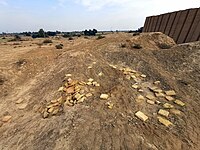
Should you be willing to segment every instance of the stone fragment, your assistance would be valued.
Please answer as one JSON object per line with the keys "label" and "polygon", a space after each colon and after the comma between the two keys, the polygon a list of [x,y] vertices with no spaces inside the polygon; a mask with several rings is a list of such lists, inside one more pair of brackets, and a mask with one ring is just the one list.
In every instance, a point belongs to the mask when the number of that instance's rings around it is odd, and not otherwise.
{"label": "stone fragment", "polygon": [[125,78],[129,80],[131,79],[131,76],[130,75],[126,75]]}
{"label": "stone fragment", "polygon": [[88,69],[92,69],[92,66],[88,66]]}
{"label": "stone fragment", "polygon": [[136,76],[135,75],[131,75],[131,78],[136,79]]}
{"label": "stone fragment", "polygon": [[139,111],[135,113],[136,116],[143,121],[146,121],[148,118],[143,112]]}
{"label": "stone fragment", "polygon": [[49,114],[49,113],[45,111],[43,114],[43,118],[46,119],[44,118],[48,118]]}
{"label": "stone fragment", "polygon": [[143,74],[142,73],[141,77],[146,78],[147,76]]}
{"label": "stone fragment", "polygon": [[155,85],[159,85],[160,83],[160,81],[155,81],[154,83]]}
{"label": "stone fragment", "polygon": [[140,92],[144,92],[145,91],[141,89],[137,90]]}
{"label": "stone fragment", "polygon": [[73,75],[71,74],[65,74],[66,77],[71,77]]}
{"label": "stone fragment", "polygon": [[52,107],[48,109],[48,113],[52,113],[54,109],[54,107]]}
{"label": "stone fragment", "polygon": [[19,99],[14,103],[18,104],[22,103],[24,100],[25,99],[21,98]]}
{"label": "stone fragment", "polygon": [[176,103],[178,105],[183,107],[184,105],[185,107],[185,103],[179,100],[175,100],[174,103]]}
{"label": "stone fragment", "polygon": [[170,109],[170,112],[173,114],[177,115],[181,115],[182,112],[180,110],[174,109]]}
{"label": "stone fragment", "polygon": [[86,85],[86,82],[82,81],[80,81],[79,84],[82,85]]}
{"label": "stone fragment", "polygon": [[2,122],[7,122],[11,120],[12,116],[8,115],[6,116],[5,116],[2,118]]}
{"label": "stone fragment", "polygon": [[100,97],[102,99],[108,99],[109,95],[107,94],[101,94]]}
{"label": "stone fragment", "polygon": [[155,104],[155,102],[150,100],[147,100],[147,103],[153,105]]}
{"label": "stone fragment", "polygon": [[74,104],[69,101],[67,101],[63,104],[69,106],[73,106]]}
{"label": "stone fragment", "polygon": [[131,86],[133,87],[131,88],[138,89],[139,86],[136,84],[135,84]]}
{"label": "stone fragment", "polygon": [[109,102],[107,102],[106,104],[110,110],[111,109],[112,109],[114,105],[113,103]]}
{"label": "stone fragment", "polygon": [[59,110],[59,108],[55,108],[52,113],[52,115],[54,115],[58,114]]}
{"label": "stone fragment", "polygon": [[25,109],[27,107],[27,103],[22,103],[24,104],[19,104],[17,105],[18,109],[23,110],[21,109]]}
{"label": "stone fragment", "polygon": [[91,84],[92,86],[92,82],[87,82],[86,84],[90,86]]}
{"label": "stone fragment", "polygon": [[90,97],[94,95],[92,93],[88,93],[87,92],[86,97]]}
{"label": "stone fragment", "polygon": [[175,100],[174,99],[174,98],[170,96],[166,96],[165,98],[169,101]]}
{"label": "stone fragment", "polygon": [[169,116],[169,112],[165,110],[161,109],[158,111],[158,115],[159,114],[163,116],[168,117]]}
{"label": "stone fragment", "polygon": [[71,94],[75,92],[75,91],[74,87],[70,87],[66,89],[66,92],[69,94]]}
{"label": "stone fragment", "polygon": [[92,82],[93,86],[99,87],[100,85],[100,84],[96,82]]}
{"label": "stone fragment", "polygon": [[83,103],[85,101],[86,97],[83,97],[79,99],[78,102],[79,103]]}
{"label": "stone fragment", "polygon": [[165,108],[169,109],[174,108],[174,106],[168,103],[166,103],[162,106]]}
{"label": "stone fragment", "polygon": [[173,125],[173,123],[166,119],[162,117],[158,116],[157,119],[158,117],[159,122],[168,127],[172,125]]}
{"label": "stone fragment", "polygon": [[140,95],[136,98],[138,99],[143,100],[145,100],[144,96]]}
{"label": "stone fragment", "polygon": [[91,78],[90,79],[89,77],[88,82],[93,82],[95,80]]}
{"label": "stone fragment", "polygon": [[82,95],[78,93],[74,96],[77,100],[78,100],[82,98],[84,95],[82,93]]}
{"label": "stone fragment", "polygon": [[168,90],[170,91],[165,91],[166,95],[169,96],[175,96],[176,94],[177,93],[173,90]]}
{"label": "stone fragment", "polygon": [[155,96],[158,97],[165,97],[165,94],[163,93],[155,93]]}
{"label": "stone fragment", "polygon": [[157,100],[154,102],[159,105],[160,103],[161,105],[161,102]]}
{"label": "stone fragment", "polygon": [[99,76],[103,76],[103,73],[101,72],[97,75]]}
{"label": "stone fragment", "polygon": [[153,91],[154,91],[159,88],[156,86],[150,86],[149,89]]}
{"label": "stone fragment", "polygon": [[146,97],[147,98],[151,100],[155,99],[155,96],[151,95],[152,94],[147,94]]}
{"label": "stone fragment", "polygon": [[159,93],[163,92],[162,91],[162,89],[155,89],[154,92]]}
{"label": "stone fragment", "polygon": [[109,64],[109,66],[115,69],[117,68],[117,67],[111,64]]}
{"label": "stone fragment", "polygon": [[58,102],[57,100],[51,100],[51,103],[54,104]]}

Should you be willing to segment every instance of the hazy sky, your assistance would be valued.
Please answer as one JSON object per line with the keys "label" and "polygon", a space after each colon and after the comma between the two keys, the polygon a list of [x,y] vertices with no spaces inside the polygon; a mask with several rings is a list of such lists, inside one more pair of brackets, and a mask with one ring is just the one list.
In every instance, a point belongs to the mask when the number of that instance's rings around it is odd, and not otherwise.
{"label": "hazy sky", "polygon": [[99,30],[117,30],[128,29],[136,29],[143,26],[146,16],[157,15],[163,13],[184,9],[200,7],[200,0],[0,0],[0,32],[9,32],[32,31],[38,31],[41,27],[45,30],[52,30],[50,31],[59,30],[63,31],[82,30],[91,28],[95,28]]}

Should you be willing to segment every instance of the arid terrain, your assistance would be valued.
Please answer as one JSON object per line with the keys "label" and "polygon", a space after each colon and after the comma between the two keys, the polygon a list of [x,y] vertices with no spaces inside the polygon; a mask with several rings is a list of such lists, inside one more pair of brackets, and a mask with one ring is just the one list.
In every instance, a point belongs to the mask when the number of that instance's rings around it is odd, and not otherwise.
{"label": "arid terrain", "polygon": [[[62,37],[49,38],[54,43],[41,44],[45,39],[33,39],[24,37],[23,41],[8,42],[8,37],[0,40],[0,150],[198,150],[200,147],[200,41],[188,44],[176,45],[172,39],[161,33],[143,33],[139,35],[135,35],[128,33],[114,33],[105,35],[105,38],[99,39],[96,37],[75,37],[72,41]],[[56,49],[56,44],[63,44],[63,49]]]}

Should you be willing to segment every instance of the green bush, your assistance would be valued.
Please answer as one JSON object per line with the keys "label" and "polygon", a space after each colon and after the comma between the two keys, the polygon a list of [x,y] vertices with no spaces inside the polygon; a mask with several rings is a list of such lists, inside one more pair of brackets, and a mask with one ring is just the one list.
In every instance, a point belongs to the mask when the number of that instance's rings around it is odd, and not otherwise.
{"label": "green bush", "polygon": [[62,49],[63,48],[63,44],[60,44],[55,46],[57,50],[58,49]]}
{"label": "green bush", "polygon": [[97,40],[105,38],[105,36],[99,35],[98,34]]}
{"label": "green bush", "polygon": [[161,49],[170,49],[172,46],[168,44],[164,43],[158,43],[157,46]]}

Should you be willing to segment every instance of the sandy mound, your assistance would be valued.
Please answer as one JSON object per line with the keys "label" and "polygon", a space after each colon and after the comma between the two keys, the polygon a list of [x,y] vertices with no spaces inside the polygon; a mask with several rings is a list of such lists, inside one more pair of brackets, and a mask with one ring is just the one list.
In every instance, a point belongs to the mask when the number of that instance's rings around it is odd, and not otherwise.
{"label": "sandy mound", "polygon": [[130,39],[130,45],[139,44],[145,49],[152,50],[164,49],[168,49],[176,45],[176,44],[173,39],[166,35],[160,32],[154,32],[152,33],[141,33],[141,34]]}
{"label": "sandy mound", "polygon": [[[199,54],[200,49],[198,42],[190,45],[177,45],[168,37],[159,33],[142,34],[134,37],[130,34],[119,33],[106,35],[106,38],[98,40],[95,38],[78,38],[72,41],[68,41],[64,39],[54,40],[52,45],[46,45],[40,48],[36,45],[30,46],[28,40],[20,44],[26,47],[13,49],[11,44],[1,45],[0,50],[0,54],[5,57],[0,59],[0,68],[2,72],[0,88],[1,88],[0,120],[0,149],[18,149],[31,150],[38,149],[42,150],[85,149],[138,149],[169,150],[173,149],[182,150],[197,150],[200,145],[199,139],[200,125],[200,107],[199,66],[200,61]],[[129,43],[131,42],[141,42],[143,49],[136,49],[128,47],[121,47],[121,43]],[[158,48],[157,44],[161,39],[161,43],[171,44],[174,48],[163,50]],[[64,44],[64,48],[60,50],[55,49],[55,45],[60,43]],[[26,60],[22,65],[18,65],[19,60]]]}

